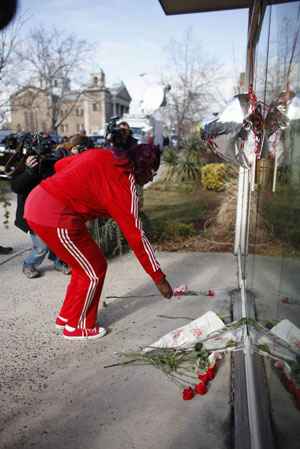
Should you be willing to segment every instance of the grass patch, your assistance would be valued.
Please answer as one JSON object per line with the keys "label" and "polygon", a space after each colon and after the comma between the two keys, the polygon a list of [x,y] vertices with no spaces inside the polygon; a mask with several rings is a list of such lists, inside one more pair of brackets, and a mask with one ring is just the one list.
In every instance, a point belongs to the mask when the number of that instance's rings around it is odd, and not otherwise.
{"label": "grass patch", "polygon": [[275,195],[269,198],[263,198],[262,205],[262,212],[265,218],[273,230],[273,234],[278,239],[296,250],[300,251],[300,196],[298,190],[294,190],[287,186],[279,188]]}
{"label": "grass patch", "polygon": [[152,241],[157,242],[187,238],[193,236],[202,232],[205,222],[220,203],[223,194],[215,192],[208,192],[198,188],[193,190],[189,184],[183,184],[176,186],[157,182],[144,191],[144,211],[148,221],[144,224],[146,232],[150,234]]}

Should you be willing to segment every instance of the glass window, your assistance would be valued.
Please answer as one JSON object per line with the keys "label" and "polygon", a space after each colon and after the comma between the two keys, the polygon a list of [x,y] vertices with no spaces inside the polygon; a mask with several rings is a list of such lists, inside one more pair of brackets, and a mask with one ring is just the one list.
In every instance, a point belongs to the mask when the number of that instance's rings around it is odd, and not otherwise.
{"label": "glass window", "polygon": [[[300,435],[299,417],[300,395],[300,364],[300,231],[300,67],[300,42],[299,38],[300,20],[300,1],[267,7],[256,53],[255,87],[257,98],[263,101],[265,121],[265,143],[261,159],[257,161],[255,190],[252,195],[250,222],[250,253],[247,266],[248,276],[248,286],[256,295],[257,320],[272,332],[268,335],[258,335],[257,345],[264,344],[266,367],[275,435],[279,448],[295,449],[299,447]],[[273,338],[272,334],[281,336],[286,349]]]}

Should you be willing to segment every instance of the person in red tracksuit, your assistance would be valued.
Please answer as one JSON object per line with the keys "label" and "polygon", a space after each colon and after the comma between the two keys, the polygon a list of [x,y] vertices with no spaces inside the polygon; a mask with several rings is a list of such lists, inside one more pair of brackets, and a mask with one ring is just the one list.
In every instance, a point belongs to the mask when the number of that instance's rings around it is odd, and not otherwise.
{"label": "person in red tracksuit", "polygon": [[112,217],[118,224],[133,251],[146,271],[151,277],[161,293],[166,298],[171,298],[173,294],[172,289],[160,267],[153,250],[142,228],[138,213],[138,200],[136,192],[136,183],[142,185],[152,179],[159,165],[159,151],[156,147],[148,145],[137,145],[125,152],[115,148],[107,149],[90,149],[80,154],[59,160],[55,165],[55,174],[42,182],[30,194],[26,202],[24,215],[31,229],[42,238],[55,254],[71,267],[72,274],[61,309],[56,319],[56,326],[62,328],[64,338],[72,339],[99,338],[106,334],[106,330],[97,325],[97,312],[107,267],[107,263],[101,250],[92,238],[87,229],[85,222],[100,216]]}

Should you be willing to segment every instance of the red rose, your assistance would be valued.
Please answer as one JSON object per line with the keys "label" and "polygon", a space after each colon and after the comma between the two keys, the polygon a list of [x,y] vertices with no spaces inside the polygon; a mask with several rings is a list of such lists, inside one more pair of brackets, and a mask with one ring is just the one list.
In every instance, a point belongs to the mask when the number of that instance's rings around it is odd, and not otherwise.
{"label": "red rose", "polygon": [[207,294],[210,298],[211,297],[215,296],[215,294],[213,290],[209,289]]}
{"label": "red rose", "polygon": [[207,372],[203,373],[202,373],[198,375],[199,380],[203,382],[205,384],[207,384],[209,382],[209,378],[208,377]]}
{"label": "red rose", "polygon": [[201,395],[203,395],[207,393],[207,389],[206,385],[202,382],[201,382],[196,385],[195,386],[195,393]]}
{"label": "red rose", "polygon": [[194,392],[192,388],[190,387],[185,387],[182,393],[182,396],[183,400],[191,400],[194,396]]}
{"label": "red rose", "polygon": [[292,394],[294,394],[296,389],[294,381],[292,379],[288,379],[287,382],[287,387],[288,391]]}
{"label": "red rose", "polygon": [[214,380],[215,374],[214,368],[208,368],[207,373],[206,372],[209,381],[211,381],[213,378]]}

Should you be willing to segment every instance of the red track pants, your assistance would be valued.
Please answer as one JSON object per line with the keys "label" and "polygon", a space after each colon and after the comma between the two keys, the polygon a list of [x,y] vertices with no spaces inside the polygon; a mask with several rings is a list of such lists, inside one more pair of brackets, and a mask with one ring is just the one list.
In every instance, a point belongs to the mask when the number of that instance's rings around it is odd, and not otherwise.
{"label": "red track pants", "polygon": [[75,230],[63,228],[46,227],[29,222],[30,227],[47,245],[58,257],[71,267],[72,270],[71,279],[68,285],[64,302],[58,315],[66,320],[71,327],[92,328],[96,325],[98,307],[107,267],[107,263],[101,250],[94,241],[85,227],[81,227]]}

